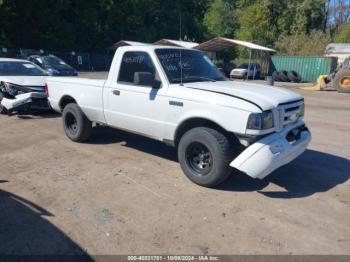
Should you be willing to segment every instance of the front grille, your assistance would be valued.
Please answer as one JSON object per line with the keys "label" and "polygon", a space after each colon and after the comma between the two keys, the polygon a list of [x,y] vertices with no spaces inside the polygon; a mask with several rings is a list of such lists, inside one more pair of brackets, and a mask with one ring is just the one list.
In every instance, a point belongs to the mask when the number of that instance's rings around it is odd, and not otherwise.
{"label": "front grille", "polygon": [[301,112],[304,101],[302,100],[297,100],[299,101],[295,101],[287,103],[280,104],[277,109],[278,109],[278,116],[279,122],[278,120],[279,126],[279,130],[283,129],[286,126],[297,121],[298,121],[301,116]]}

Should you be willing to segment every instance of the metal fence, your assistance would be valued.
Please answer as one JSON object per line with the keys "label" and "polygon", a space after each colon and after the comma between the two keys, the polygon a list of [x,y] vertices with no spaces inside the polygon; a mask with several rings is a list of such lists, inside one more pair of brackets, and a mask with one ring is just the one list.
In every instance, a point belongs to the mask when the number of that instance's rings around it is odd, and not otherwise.
{"label": "metal fence", "polygon": [[35,54],[47,55],[51,54],[56,56],[60,58],[67,63],[79,71],[108,71],[112,61],[114,53],[113,51],[107,51],[104,53],[97,53],[75,52],[70,52],[48,51],[44,50],[22,49],[12,49],[0,48],[0,57],[16,58],[25,59],[29,56]]}

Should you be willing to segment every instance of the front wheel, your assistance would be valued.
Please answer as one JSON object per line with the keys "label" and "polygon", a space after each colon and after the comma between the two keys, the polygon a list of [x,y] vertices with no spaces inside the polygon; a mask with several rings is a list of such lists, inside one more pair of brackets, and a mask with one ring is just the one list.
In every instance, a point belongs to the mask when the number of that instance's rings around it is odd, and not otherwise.
{"label": "front wheel", "polygon": [[346,93],[350,93],[350,69],[340,69],[336,74],[332,82],[333,82],[333,88],[334,88],[339,91],[337,92]]}
{"label": "front wheel", "polygon": [[190,180],[199,185],[207,187],[213,187],[225,181],[233,169],[228,165],[233,159],[232,147],[227,137],[216,130],[204,127],[199,127],[190,130],[183,135],[178,146],[178,158],[182,169],[185,174]]}
{"label": "front wheel", "polygon": [[92,129],[92,123],[86,116],[82,111],[78,105],[74,103],[69,103],[71,104],[66,105],[63,111],[63,116],[62,114],[64,129],[66,134],[72,141],[77,142],[84,142],[89,139]]}

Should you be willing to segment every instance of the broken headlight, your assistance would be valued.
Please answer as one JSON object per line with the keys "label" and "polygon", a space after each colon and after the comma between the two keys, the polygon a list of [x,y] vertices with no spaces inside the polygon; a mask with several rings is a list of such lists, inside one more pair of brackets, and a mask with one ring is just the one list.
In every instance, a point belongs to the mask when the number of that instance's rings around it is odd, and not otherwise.
{"label": "broken headlight", "polygon": [[19,86],[18,85],[10,84],[12,83],[2,82],[2,89],[4,89],[3,92],[5,92],[10,95],[12,96],[16,96],[20,90]]}
{"label": "broken headlight", "polygon": [[263,130],[270,129],[274,127],[273,115],[272,111],[264,111],[266,112],[258,113],[254,113],[250,114],[247,125],[247,129],[258,130]]}

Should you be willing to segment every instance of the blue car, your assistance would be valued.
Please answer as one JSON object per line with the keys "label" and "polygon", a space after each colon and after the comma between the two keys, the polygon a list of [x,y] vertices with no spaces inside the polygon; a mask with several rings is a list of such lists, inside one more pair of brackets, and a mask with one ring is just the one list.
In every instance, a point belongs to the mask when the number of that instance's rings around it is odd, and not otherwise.
{"label": "blue car", "polygon": [[61,59],[56,56],[52,55],[33,55],[28,57],[28,60],[34,63],[39,66],[43,69],[51,76],[77,76],[78,74],[77,70],[76,70]]}

